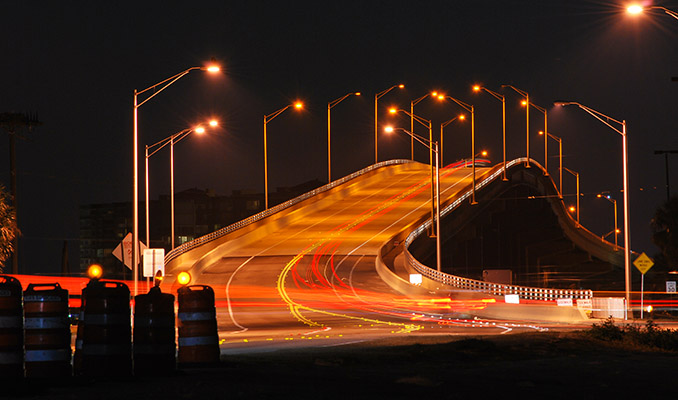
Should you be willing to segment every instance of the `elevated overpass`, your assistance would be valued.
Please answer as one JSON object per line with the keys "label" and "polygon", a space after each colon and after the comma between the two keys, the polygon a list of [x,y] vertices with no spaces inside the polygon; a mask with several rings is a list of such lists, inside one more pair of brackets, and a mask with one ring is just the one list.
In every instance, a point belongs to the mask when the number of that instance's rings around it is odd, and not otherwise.
{"label": "elevated overpass", "polygon": [[[518,294],[535,310],[527,319],[569,321],[583,321],[584,315],[575,308],[555,307],[557,297],[590,298],[590,291],[577,289],[540,295],[520,285],[488,286],[487,282],[447,273],[456,271],[454,265],[444,265],[441,274],[425,266],[412,253],[426,254],[426,239],[414,250],[409,248],[430,223],[430,166],[415,162],[396,160],[377,164],[216,232],[183,245],[167,255],[165,289],[176,288],[175,278],[179,271],[190,271],[194,283],[213,285],[220,303],[220,330],[227,341],[232,333],[246,334],[250,339],[256,331],[285,336],[307,333],[310,326],[321,332],[347,332],[369,326],[369,332],[407,332],[428,327],[476,325],[470,317],[505,308],[502,296],[510,292]],[[501,165],[490,168],[476,168],[478,205],[467,207],[472,181],[471,168],[451,167],[441,169],[441,200],[444,219],[443,237],[474,221],[473,215],[488,212],[489,200],[518,187],[527,187],[542,192],[549,201],[562,229],[578,249],[584,249],[592,258],[608,260],[611,266],[617,265],[620,252],[574,223],[557,196],[553,197],[553,181],[540,177],[541,167],[534,162],[531,169],[524,168],[524,160],[513,160],[507,170],[510,182],[501,181]],[[422,286],[411,285],[405,279],[413,270],[426,276]],[[508,319],[521,319],[514,313],[505,313]],[[508,329],[491,325],[491,329]]]}

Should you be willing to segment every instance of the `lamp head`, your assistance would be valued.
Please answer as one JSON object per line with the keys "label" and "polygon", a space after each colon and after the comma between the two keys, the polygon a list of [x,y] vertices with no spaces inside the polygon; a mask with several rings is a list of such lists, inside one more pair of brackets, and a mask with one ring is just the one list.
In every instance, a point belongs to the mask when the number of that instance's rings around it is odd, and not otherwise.
{"label": "lamp head", "polygon": [[384,129],[385,132],[388,133],[392,133],[394,130],[395,129],[391,126],[386,126]]}
{"label": "lamp head", "polygon": [[481,86],[479,85],[474,85],[472,88],[473,91],[477,92],[481,90]]}
{"label": "lamp head", "polygon": [[402,89],[406,86],[403,84],[399,84],[398,87],[400,89]]}
{"label": "lamp head", "polygon": [[641,5],[637,4],[631,4],[633,5],[628,6],[626,10],[627,10],[627,13],[634,15],[641,14],[644,10],[644,9]]}
{"label": "lamp head", "polygon": [[213,119],[209,121],[209,125],[212,127],[217,127],[219,125],[219,121],[215,119]]}
{"label": "lamp head", "polygon": [[355,92],[354,95],[359,96],[361,96],[361,92]]}
{"label": "lamp head", "polygon": [[194,131],[198,134],[203,134],[205,132],[205,128],[203,126],[199,126],[194,129]]}
{"label": "lamp head", "polygon": [[544,131],[541,131],[541,130],[537,133],[540,135],[544,135]]}
{"label": "lamp head", "polygon": [[398,108],[392,107],[388,109],[388,112],[391,114],[396,114],[398,110],[396,109]]}
{"label": "lamp head", "polygon": [[488,155],[488,152],[485,150],[484,149],[481,153],[481,157],[482,156],[484,157]]}
{"label": "lamp head", "polygon": [[217,62],[215,58],[212,58],[210,62],[207,66],[202,68],[202,69],[207,71],[211,73],[215,73],[220,72],[221,69]]}
{"label": "lamp head", "polygon": [[299,101],[297,101],[293,104],[294,106],[294,108],[299,109],[303,109],[304,105],[303,106],[303,102]]}
{"label": "lamp head", "polygon": [[459,120],[465,120],[466,117],[465,114],[460,114],[458,117]]}
{"label": "lamp head", "polygon": [[571,104],[575,104],[572,102],[561,101],[557,101],[553,103],[555,107],[556,106],[566,106]]}

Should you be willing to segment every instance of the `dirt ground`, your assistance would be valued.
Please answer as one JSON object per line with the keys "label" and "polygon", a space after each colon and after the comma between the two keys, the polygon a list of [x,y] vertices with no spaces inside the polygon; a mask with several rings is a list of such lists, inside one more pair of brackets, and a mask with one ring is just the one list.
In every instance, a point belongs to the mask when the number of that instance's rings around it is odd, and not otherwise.
{"label": "dirt ground", "polygon": [[27,399],[252,399],[276,399],[285,398],[308,399],[417,398],[428,396],[447,399],[500,397],[505,398],[590,398],[601,396],[626,398],[641,395],[651,398],[674,396],[678,388],[675,377],[678,370],[678,353],[626,349],[612,343],[590,340],[574,333],[546,332],[485,337],[438,336],[432,337],[405,337],[326,348],[310,348],[226,357],[218,367],[181,370],[168,377],[115,379],[88,379],[76,378],[60,382],[23,381],[5,385],[4,397]]}

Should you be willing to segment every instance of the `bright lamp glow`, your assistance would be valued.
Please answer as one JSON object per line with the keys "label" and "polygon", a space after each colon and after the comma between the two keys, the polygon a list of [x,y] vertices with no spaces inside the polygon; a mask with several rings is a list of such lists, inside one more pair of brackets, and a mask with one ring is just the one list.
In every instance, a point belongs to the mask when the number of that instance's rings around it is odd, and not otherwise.
{"label": "bright lamp glow", "polygon": [[405,87],[404,84],[402,84],[398,85],[398,87],[399,89],[403,89]]}
{"label": "bright lamp glow", "polygon": [[627,8],[627,12],[630,14],[635,14],[633,15],[639,14],[643,12],[643,7],[640,5],[636,4],[628,6]]}
{"label": "bright lamp glow", "polygon": [[212,127],[215,127],[219,125],[219,122],[218,121],[213,119],[209,121],[209,125]]}
{"label": "bright lamp glow", "polygon": [[181,286],[186,285],[191,282],[191,277],[190,273],[186,272],[187,271],[183,271],[179,273],[177,277],[177,281]]}
{"label": "bright lamp glow", "polygon": [[203,134],[205,132],[205,128],[201,126],[199,126],[195,128],[195,132],[199,134]]}
{"label": "bright lamp glow", "polygon": [[388,133],[392,133],[394,130],[395,129],[391,126],[386,126],[384,129],[385,132]]}
{"label": "bright lamp glow", "polygon": [[459,115],[458,119],[460,120],[464,120],[465,119],[465,115],[464,114],[460,114],[462,115]]}
{"label": "bright lamp glow", "polygon": [[93,264],[88,268],[87,273],[90,279],[98,279],[102,277],[103,271],[102,267],[97,264]]}
{"label": "bright lamp glow", "polygon": [[361,92],[355,92],[354,95],[359,96],[361,96]]}
{"label": "bright lamp glow", "polygon": [[576,211],[576,207],[574,206],[570,206],[569,209],[570,212],[574,212]]}
{"label": "bright lamp glow", "polygon": [[472,89],[474,90],[472,91],[480,91],[481,87],[478,85],[474,85]]}
{"label": "bright lamp glow", "polygon": [[294,103],[294,107],[297,109],[302,109],[303,107],[303,102],[299,101],[298,101]]}
{"label": "bright lamp glow", "polygon": [[488,154],[488,152],[484,150],[484,151],[481,152],[482,157],[483,156],[487,156]]}
{"label": "bright lamp glow", "polygon": [[397,113],[397,109],[395,108],[389,108],[388,112],[391,114],[395,114]]}

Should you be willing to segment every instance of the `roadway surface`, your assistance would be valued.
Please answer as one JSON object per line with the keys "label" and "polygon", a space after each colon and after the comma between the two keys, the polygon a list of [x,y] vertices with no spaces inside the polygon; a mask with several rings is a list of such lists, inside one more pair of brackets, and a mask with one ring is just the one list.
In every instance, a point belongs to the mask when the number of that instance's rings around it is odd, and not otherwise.
{"label": "roadway surface", "polygon": [[[484,306],[482,301],[456,301],[431,295],[412,298],[395,291],[380,278],[374,265],[380,247],[397,233],[415,228],[415,223],[431,214],[430,169],[425,164],[409,163],[381,168],[280,212],[276,219],[264,220],[244,234],[236,232],[222,244],[203,255],[183,258],[168,265],[168,279],[185,269],[192,273],[194,284],[207,284],[214,288],[217,299],[217,314],[222,350],[225,354],[303,346],[332,346],[402,334],[499,334],[544,329],[544,327],[514,322],[480,320],[468,317],[469,310]],[[441,170],[441,198],[443,202],[461,195],[471,187],[471,168],[449,168]],[[477,179],[488,173],[491,168],[476,168]]]}

